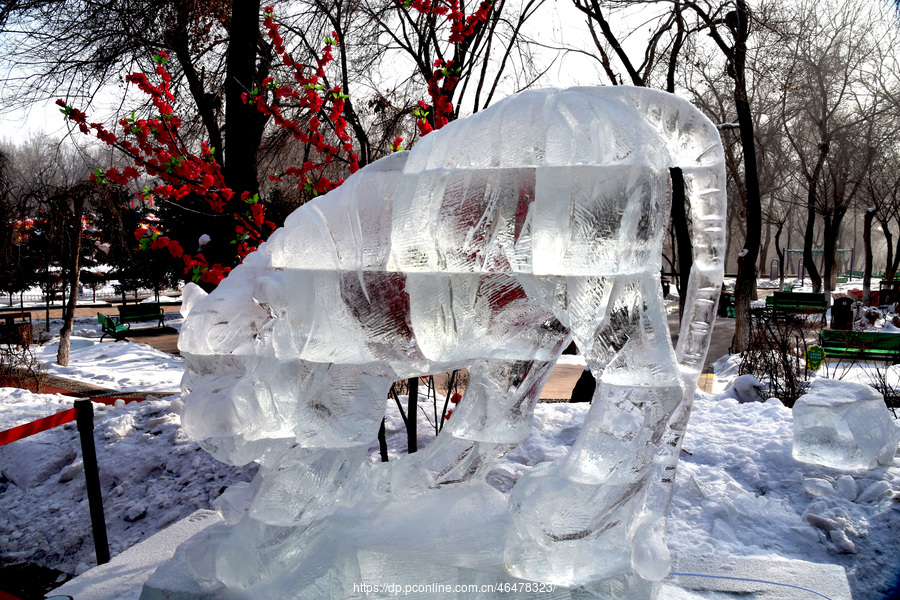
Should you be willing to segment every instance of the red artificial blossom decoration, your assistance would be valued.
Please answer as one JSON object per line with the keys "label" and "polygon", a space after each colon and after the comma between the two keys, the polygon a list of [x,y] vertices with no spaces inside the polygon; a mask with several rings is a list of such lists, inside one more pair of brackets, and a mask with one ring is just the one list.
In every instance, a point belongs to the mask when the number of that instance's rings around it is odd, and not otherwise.
{"label": "red artificial blossom decoration", "polygon": [[[152,206],[155,201],[177,201],[190,194],[203,198],[214,213],[224,213],[235,196],[225,184],[220,165],[215,161],[212,149],[203,141],[199,157],[188,151],[180,141],[178,133],[183,121],[174,114],[171,103],[175,99],[170,89],[171,77],[165,67],[169,56],[163,51],[153,58],[156,63],[155,73],[160,83],[154,86],[143,72],[131,74],[125,78],[148,95],[159,114],[149,119],[125,118],[118,121],[123,130],[121,137],[109,132],[102,123],[89,123],[86,114],[60,100],[56,102],[67,119],[75,123],[82,133],[90,135],[92,130],[100,140],[124,153],[134,161],[134,165],[121,169],[99,169],[90,176],[92,180],[124,185],[139,178],[143,173],[160,181],[154,188],[145,187],[136,197]],[[231,268],[217,263],[210,265],[202,253],[186,254],[180,244],[164,235],[157,227],[141,227],[134,233],[142,249],[167,249],[171,255],[184,261],[186,274],[193,280],[217,284],[229,274]],[[234,214],[238,224],[235,229],[236,254],[241,260],[257,248],[277,226],[265,217],[265,209],[256,195],[244,192]],[[321,178],[311,184],[320,193],[337,185]],[[307,172],[316,168],[310,162]]]}
{"label": "red artificial blossom decoration", "polygon": [[[436,129],[440,129],[448,123],[454,111],[451,99],[459,80],[460,68],[452,61],[438,59],[432,64],[435,68],[428,79],[428,93],[431,99],[431,105],[423,101],[418,102],[419,109],[414,110],[418,132],[421,137]],[[404,8],[412,8],[422,13],[443,16],[450,24],[451,32],[449,38],[450,43],[459,44],[475,34],[477,26],[486,20],[493,4],[493,0],[483,0],[476,12],[465,18],[461,12],[458,0],[451,0],[447,5],[437,2],[433,3],[428,0],[396,0]]]}
{"label": "red artificial blossom decoration", "polygon": [[[203,198],[214,212],[223,213],[235,194],[225,184],[220,167],[207,143],[202,142],[199,156],[189,152],[179,139],[178,132],[182,124],[171,105],[175,98],[170,89],[171,77],[165,67],[169,56],[161,51],[154,58],[159,85],[152,84],[144,73],[134,73],[125,78],[149,96],[159,114],[149,119],[124,118],[118,121],[124,132],[121,139],[99,123],[89,123],[85,113],[57,99],[61,112],[85,134],[93,133],[105,143],[123,152],[134,161],[134,166],[121,169],[99,169],[90,177],[96,181],[125,185],[144,174],[160,179],[156,186],[137,193],[139,199],[152,205],[155,200],[176,201],[190,194]],[[319,165],[310,161],[269,176],[272,181],[282,181],[281,176],[290,175],[301,179],[299,187],[316,197],[339,186],[344,179],[332,181],[320,173],[345,151],[350,173],[359,170],[359,159],[355,153],[343,114],[346,96],[338,85],[323,97],[325,68],[333,60],[332,47],[340,44],[336,32],[327,38],[315,68],[307,75],[307,67],[296,61],[287,53],[271,6],[264,8],[263,24],[283,64],[294,69],[293,77],[299,89],[280,84],[271,77],[261,83],[276,99],[291,98],[311,114],[305,128],[283,116],[278,106],[269,105],[257,88],[241,96],[245,103],[254,103],[257,109],[302,142],[313,146],[324,157]],[[459,79],[460,70],[453,62],[437,59],[428,83],[431,105],[421,100],[415,113],[420,136],[445,126],[453,112],[451,97]],[[179,243],[165,236],[157,227],[141,227],[134,232],[141,248],[165,249],[185,263],[185,274],[191,274],[192,280],[218,284],[232,269],[218,264],[209,265],[202,253],[187,255]],[[243,213],[235,212],[237,255],[242,259],[257,248],[275,229],[275,224],[265,218],[265,210],[257,196],[244,192],[241,197]],[[403,7],[443,16],[451,23],[450,43],[459,43],[474,35],[477,25],[487,19],[493,0],[484,0],[474,14],[463,17],[458,0],[451,0],[449,4],[433,3],[429,0],[398,0]],[[340,147],[330,144],[321,130],[320,115],[326,113]],[[394,151],[402,150],[403,138],[397,137],[391,146]]]}
{"label": "red artificial blossom decoration", "polygon": [[[302,143],[312,145],[323,158],[319,164],[307,160],[299,167],[293,167],[269,176],[270,180],[281,182],[284,175],[289,175],[300,179],[298,187],[314,196],[323,194],[341,185],[343,178],[333,181],[321,174],[324,169],[332,164],[342,151],[347,153],[348,168],[351,174],[359,170],[359,158],[353,151],[353,146],[343,114],[346,98],[341,86],[337,86],[326,93],[324,84],[320,83],[325,77],[325,67],[334,60],[332,48],[340,43],[335,31],[326,38],[321,57],[317,59],[315,69],[294,60],[286,50],[271,6],[265,6],[263,24],[276,52],[283,64],[293,69],[293,78],[297,87],[281,84],[271,77],[262,80],[263,87],[270,90],[275,99],[292,99],[300,108],[308,110],[310,115],[305,127],[285,117],[278,106],[269,104],[260,90],[256,89],[242,95],[244,103],[254,103],[256,108]],[[332,124],[332,130],[340,145],[331,144],[322,132],[321,115]]]}
{"label": "red artificial blossom decoration", "polygon": [[444,417],[445,420],[450,418],[455,410],[458,406],[457,406],[461,399],[461,395],[458,393],[454,393],[451,397],[450,401],[454,406],[445,412]]}

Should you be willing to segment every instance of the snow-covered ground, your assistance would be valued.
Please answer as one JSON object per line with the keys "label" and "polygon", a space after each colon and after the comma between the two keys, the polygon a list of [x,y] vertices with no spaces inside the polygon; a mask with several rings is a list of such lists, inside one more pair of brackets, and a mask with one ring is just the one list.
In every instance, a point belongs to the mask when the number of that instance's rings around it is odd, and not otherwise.
{"label": "snow-covered ground", "polygon": [[[183,435],[176,412],[178,399],[151,399],[114,408],[95,403],[95,436],[110,549],[113,556],[199,508],[207,508],[228,484],[252,478],[253,468],[236,469],[219,463]],[[77,428],[74,422],[0,447],[0,555],[10,559],[32,562],[70,573],[80,573],[94,563],[92,537]],[[72,399],[54,395],[33,394],[10,388],[0,388],[0,428],[7,428],[72,406]]]}
{"label": "snow-covered ground", "polygon": [[[882,599],[897,584],[900,571],[900,458],[895,457],[892,466],[868,471],[842,471],[800,463],[791,457],[793,413],[776,401],[740,404],[725,392],[715,395],[697,393],[669,515],[669,544],[674,556],[779,556],[840,565],[846,568],[855,599]],[[209,507],[227,485],[253,477],[253,467],[239,469],[219,464],[184,436],[179,426],[179,395],[115,407],[95,406],[95,431],[111,550],[114,555],[199,508]],[[0,556],[50,566],[68,572],[81,572],[94,562],[77,431],[73,423],[0,447]],[[177,390],[180,360],[130,342],[95,344],[91,340],[74,343],[69,371],[51,368],[51,372],[116,389]],[[530,438],[492,471],[488,481],[503,492],[535,465],[567,453],[589,408],[586,404],[539,404]],[[0,430],[71,407],[71,398],[0,387]],[[406,452],[405,430],[393,401],[388,401],[386,426],[392,460]],[[420,448],[435,435],[429,421],[433,405],[422,402],[419,413]],[[722,371],[714,389],[721,390],[736,374],[728,361],[721,361]],[[76,334],[99,337],[88,319],[76,326]],[[39,355],[55,356],[55,348],[38,349]],[[377,460],[377,443],[372,441],[371,460]]]}
{"label": "snow-covered ground", "polygon": [[73,337],[70,343],[70,366],[62,367],[55,363],[58,344],[53,342],[35,348],[34,354],[50,374],[122,392],[140,392],[144,391],[173,393],[179,391],[183,368],[183,359],[161,351],[146,344],[123,341],[113,343],[80,337]]}

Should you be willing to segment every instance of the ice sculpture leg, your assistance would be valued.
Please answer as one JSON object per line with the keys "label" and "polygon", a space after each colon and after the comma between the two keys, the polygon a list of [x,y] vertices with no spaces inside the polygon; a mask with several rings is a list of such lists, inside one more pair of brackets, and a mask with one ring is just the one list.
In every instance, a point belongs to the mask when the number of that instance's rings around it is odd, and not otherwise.
{"label": "ice sculpture leg", "polygon": [[534,470],[517,483],[509,500],[515,529],[509,534],[505,563],[512,574],[527,579],[571,584],[575,580],[594,580],[635,569],[643,578],[660,579],[668,570],[665,556],[658,556],[655,541],[647,538],[657,528],[655,515],[643,515],[645,499],[656,475],[654,464],[669,418],[684,398],[684,388],[671,345],[667,343],[668,330],[665,311],[659,299],[657,277],[648,275],[637,277],[617,277],[611,288],[607,308],[593,339],[582,342],[590,368],[598,377],[593,403],[578,439],[566,458]]}
{"label": "ice sculpture leg", "polygon": [[[475,479],[482,480],[496,462],[524,441],[530,433],[534,407],[540,396],[540,392],[553,369],[556,361],[516,361],[482,360],[471,367],[466,391],[457,409],[434,442],[421,451],[401,459],[391,472],[391,488],[393,496],[398,499],[419,494],[431,489]],[[557,345],[559,353],[563,343],[561,339]]]}
{"label": "ice sculpture leg", "polygon": [[[236,426],[227,428],[229,444],[212,442],[214,436],[206,435],[204,444],[220,456],[245,459],[250,451],[257,448],[254,437],[269,435],[267,448],[253,456],[261,465],[247,511],[235,527],[212,530],[200,541],[195,541],[186,556],[199,581],[236,588],[245,588],[299,561],[314,547],[310,545],[323,528],[311,526],[320,523],[344,501],[363,465],[368,447],[375,435],[384,410],[384,400],[392,378],[370,366],[313,364],[302,361],[266,361],[245,357],[231,359],[246,366],[227,388],[219,378],[199,380],[213,389],[191,391],[206,391],[209,403],[219,397],[228,406],[248,408],[266,403],[265,410],[253,411],[268,418],[264,421],[236,420]],[[194,365],[203,363],[194,357],[190,362]],[[283,405],[281,401],[288,398],[295,399]],[[192,419],[196,428],[200,421]]]}

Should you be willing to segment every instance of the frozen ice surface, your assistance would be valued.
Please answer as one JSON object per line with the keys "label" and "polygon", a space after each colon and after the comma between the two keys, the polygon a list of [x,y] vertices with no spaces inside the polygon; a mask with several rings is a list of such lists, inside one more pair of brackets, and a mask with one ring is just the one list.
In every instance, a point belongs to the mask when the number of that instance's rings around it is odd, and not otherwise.
{"label": "frozen ice surface", "polygon": [[[665,517],[690,404],[707,349],[723,275],[725,204],[723,154],[716,128],[690,104],[674,96],[645,88],[617,87],[527,91],[424,137],[410,152],[398,153],[363,168],[336,190],[301,207],[209,296],[187,289],[189,309],[179,343],[185,362],[183,426],[216,457],[233,464],[260,463],[258,479],[223,503],[229,520],[190,543],[184,553],[198,581],[211,590],[241,590],[250,597],[324,597],[328,589],[350,589],[363,573],[387,562],[415,565],[416,582],[466,583],[476,573],[565,586],[589,586],[619,578],[658,582],[671,568],[665,541]],[[506,496],[484,482],[494,463],[528,437],[536,400],[558,356],[573,338],[598,382],[589,416],[570,454],[521,478]],[[426,449],[384,466],[363,460],[382,419],[387,391],[394,380],[467,366],[471,373],[466,393],[444,431]],[[693,225],[694,262],[678,349],[671,346],[659,278],[662,241],[671,199],[670,168],[682,169]],[[634,583],[640,594],[649,597],[654,586]]]}
{"label": "frozen ice surface", "polygon": [[797,400],[793,407],[794,423],[793,455],[797,460],[842,469],[870,469],[891,464],[900,443],[900,428],[895,425],[880,393],[872,387],[860,383],[815,379],[806,394]]}

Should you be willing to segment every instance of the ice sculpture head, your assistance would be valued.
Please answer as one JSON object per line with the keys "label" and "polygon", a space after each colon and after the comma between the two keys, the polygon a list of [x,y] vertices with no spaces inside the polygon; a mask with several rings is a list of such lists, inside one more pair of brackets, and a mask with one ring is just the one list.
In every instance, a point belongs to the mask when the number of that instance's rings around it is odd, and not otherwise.
{"label": "ice sculpture head", "polygon": [[[497,517],[507,532],[498,552],[507,573],[527,579],[581,583],[633,568],[644,577],[659,579],[667,567],[661,525],[696,379],[705,356],[722,277],[725,209],[723,155],[716,128],[690,104],[668,94],[639,87],[537,90],[520,94],[421,139],[410,152],[398,153],[360,170],[338,189],[297,209],[277,232],[208,296],[193,304],[179,343],[186,360],[184,425],[188,432],[223,460],[241,464],[255,459],[268,468],[245,518],[269,527],[294,527],[308,536],[311,522],[323,522],[340,502],[362,502],[348,489],[374,484],[368,467],[359,466],[383,416],[386,392],[393,380],[468,366],[472,376],[461,407],[437,441],[425,450],[378,471],[379,489],[401,502],[455,485],[490,497],[482,480],[493,462],[528,435],[533,406],[558,354],[573,337],[599,381],[590,415],[571,455],[516,484],[505,513]],[[693,222],[694,264],[678,350],[671,348],[658,276],[670,197],[669,168],[682,169]],[[575,520],[552,516],[554,497]],[[237,587],[254,585],[250,574]]]}

